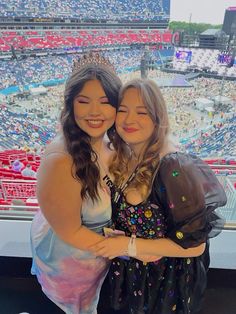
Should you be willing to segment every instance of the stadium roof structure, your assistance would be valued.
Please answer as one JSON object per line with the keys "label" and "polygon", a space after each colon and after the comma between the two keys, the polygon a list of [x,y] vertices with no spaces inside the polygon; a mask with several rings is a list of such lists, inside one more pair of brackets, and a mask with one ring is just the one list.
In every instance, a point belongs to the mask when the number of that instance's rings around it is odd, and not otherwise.
{"label": "stadium roof structure", "polygon": [[219,29],[208,29],[206,30],[199,35],[204,36],[211,36],[218,37],[226,33]]}

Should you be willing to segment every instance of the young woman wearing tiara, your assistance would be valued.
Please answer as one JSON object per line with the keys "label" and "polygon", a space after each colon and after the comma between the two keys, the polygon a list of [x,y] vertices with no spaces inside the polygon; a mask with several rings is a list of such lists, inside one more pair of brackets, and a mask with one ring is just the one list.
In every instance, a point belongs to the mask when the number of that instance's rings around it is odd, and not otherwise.
{"label": "young woman wearing tiara", "polygon": [[46,148],[37,177],[37,192],[40,210],[33,219],[31,233],[32,253],[33,257],[32,274],[36,275],[44,293],[67,314],[95,314],[101,285],[109,267],[109,260],[102,257],[97,258],[90,252],[90,247],[102,240],[102,228],[111,225],[111,205],[109,189],[101,179],[108,173],[107,165],[112,153],[104,140],[105,132],[110,139],[113,133],[113,129],[118,101],[118,93],[121,86],[121,82],[109,61],[97,54],[90,54],[75,62],[73,72],[66,84],[64,95],[64,106],[61,116],[62,133]]}
{"label": "young woman wearing tiara", "polygon": [[[188,314],[197,313],[201,307],[204,291],[206,287],[206,275],[209,264],[208,238],[214,236],[220,232],[223,222],[215,212],[216,207],[226,205],[226,196],[224,190],[207,164],[194,155],[178,152],[168,138],[169,126],[167,111],[163,96],[154,81],[148,80],[133,80],[122,87],[120,94],[120,101],[117,113],[116,124],[117,135],[113,143],[118,155],[114,155],[110,170],[114,177],[114,183],[111,187],[113,208],[113,219],[117,230],[126,236],[117,236],[117,231],[110,230],[110,236],[94,246],[93,250],[96,255],[113,259],[108,275],[111,306],[115,309],[127,309],[121,313],[136,314]],[[144,262],[140,261],[140,256],[153,255]]]}

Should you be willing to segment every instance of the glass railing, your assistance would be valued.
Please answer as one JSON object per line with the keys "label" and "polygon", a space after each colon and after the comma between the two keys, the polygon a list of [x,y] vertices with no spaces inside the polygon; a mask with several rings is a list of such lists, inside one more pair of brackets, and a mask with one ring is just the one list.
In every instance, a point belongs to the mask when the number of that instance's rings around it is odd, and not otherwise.
{"label": "glass railing", "polygon": [[[38,203],[36,197],[36,181],[25,181],[23,180],[16,182],[13,180],[2,180],[1,184],[4,186],[3,190],[6,190],[6,187],[11,189],[10,192],[14,191],[16,193],[21,196],[22,199],[16,200],[16,196],[11,200],[12,204],[0,204],[0,219],[21,220],[30,220],[34,217],[35,213],[39,208]],[[220,214],[225,218],[225,229],[236,229],[236,190],[234,184],[236,181],[236,175],[225,175],[217,174],[217,178],[224,188],[227,196],[227,204],[223,207],[218,208],[217,211]],[[29,197],[23,201],[24,195],[18,191],[22,191],[22,186],[25,190],[25,193],[31,193],[30,197]],[[25,205],[13,205],[18,202]]]}

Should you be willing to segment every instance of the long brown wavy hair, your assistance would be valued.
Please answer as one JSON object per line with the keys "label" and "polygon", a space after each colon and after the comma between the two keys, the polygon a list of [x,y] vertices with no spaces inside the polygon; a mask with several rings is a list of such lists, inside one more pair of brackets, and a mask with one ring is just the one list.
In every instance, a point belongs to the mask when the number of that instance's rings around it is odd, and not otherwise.
{"label": "long brown wavy hair", "polygon": [[[117,109],[118,103],[118,96],[121,85],[121,82],[117,75],[110,69],[101,65],[96,65],[90,64],[86,66],[75,70],[66,83],[64,95],[64,107],[61,114],[61,124],[67,150],[72,157],[73,161],[72,172],[73,177],[82,183],[81,197],[83,199],[89,196],[93,201],[99,199],[98,186],[100,183],[100,174],[97,162],[98,157],[95,151],[92,149],[90,136],[79,127],[75,121],[73,103],[74,99],[82,89],[85,83],[91,80],[95,79],[99,80],[111,105]],[[114,129],[114,124],[107,132],[109,138],[113,143]]]}
{"label": "long brown wavy hair", "polygon": [[[149,141],[146,146],[146,149],[142,157],[142,160],[139,164],[138,171],[129,187],[137,188],[144,200],[150,193],[153,177],[159,167],[160,159],[160,153],[167,138],[169,130],[169,123],[166,105],[162,94],[158,86],[153,80],[145,79],[135,79],[128,82],[121,88],[119,96],[119,104],[120,104],[126,91],[131,88],[135,88],[139,93],[148,113],[154,124],[155,128],[153,133]],[[116,132],[113,139],[113,145],[117,153],[113,158],[112,162],[109,169],[114,176],[115,180],[114,181],[116,186],[120,186],[124,182],[129,171],[132,158],[132,152],[127,142],[126,144]]]}

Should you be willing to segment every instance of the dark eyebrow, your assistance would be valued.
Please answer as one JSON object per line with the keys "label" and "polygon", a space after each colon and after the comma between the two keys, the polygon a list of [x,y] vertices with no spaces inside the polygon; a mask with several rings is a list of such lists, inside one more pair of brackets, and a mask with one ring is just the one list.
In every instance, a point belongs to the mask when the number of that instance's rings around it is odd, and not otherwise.
{"label": "dark eyebrow", "polygon": [[[79,94],[75,97],[83,97],[87,99],[91,99],[89,97],[82,94]],[[99,99],[103,99],[104,98],[108,99],[108,97],[106,96],[103,96],[99,97]]]}
{"label": "dark eyebrow", "polygon": [[88,99],[90,98],[86,96],[81,94],[79,94],[75,97],[83,97]]}
{"label": "dark eyebrow", "polygon": [[[135,107],[139,109],[143,109],[147,110],[148,109],[144,106],[137,106]],[[126,107],[126,108],[129,106],[123,105],[125,104],[120,104],[120,107]]]}

